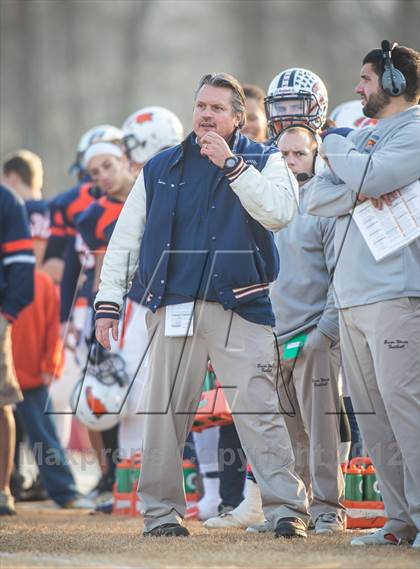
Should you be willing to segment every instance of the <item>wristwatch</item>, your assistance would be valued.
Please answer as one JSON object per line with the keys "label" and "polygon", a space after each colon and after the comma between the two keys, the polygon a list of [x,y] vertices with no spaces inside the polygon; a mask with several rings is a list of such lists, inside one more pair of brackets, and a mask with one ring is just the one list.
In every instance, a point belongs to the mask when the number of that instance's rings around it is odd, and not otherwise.
{"label": "wristwatch", "polygon": [[234,155],[227,158],[224,163],[223,168],[224,172],[229,172],[233,170],[237,167],[241,160],[241,157],[239,156]]}

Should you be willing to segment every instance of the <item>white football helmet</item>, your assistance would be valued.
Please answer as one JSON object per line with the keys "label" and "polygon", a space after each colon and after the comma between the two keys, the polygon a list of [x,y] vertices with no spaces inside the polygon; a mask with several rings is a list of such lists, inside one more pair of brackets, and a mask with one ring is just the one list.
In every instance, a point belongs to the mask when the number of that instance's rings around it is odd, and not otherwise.
{"label": "white football helmet", "polygon": [[130,160],[138,164],[143,164],[160,151],[164,149],[175,145],[181,142],[183,138],[183,127],[177,116],[172,112],[165,108],[157,106],[151,106],[140,109],[128,117],[124,122],[122,128],[124,135],[124,141],[128,155]]}
{"label": "white football helmet", "polygon": [[320,130],[327,117],[328,105],[328,93],[324,82],[312,71],[301,68],[291,68],[277,74],[270,83],[265,101],[265,106],[270,133],[275,138],[283,129],[294,125],[306,125],[316,132]]}
{"label": "white football helmet", "polygon": [[80,422],[88,428],[95,431],[107,430],[117,425],[122,415],[124,405],[130,386],[123,359],[118,354],[110,354],[99,363],[95,365],[89,364],[85,376],[80,379],[73,389],[71,400],[71,408]]}
{"label": "white football helmet", "polygon": [[81,172],[83,168],[82,162],[84,154],[91,145],[98,142],[104,142],[123,143],[123,131],[117,127],[107,124],[102,124],[91,128],[83,134],[79,141],[77,148],[77,153],[75,163],[72,165],[71,170],[76,169]]}
{"label": "white football helmet", "polygon": [[337,127],[361,128],[367,126],[371,126],[377,123],[377,119],[374,119],[366,117],[363,112],[363,107],[360,100],[353,100],[341,104],[334,108],[330,115],[330,118],[335,121]]}

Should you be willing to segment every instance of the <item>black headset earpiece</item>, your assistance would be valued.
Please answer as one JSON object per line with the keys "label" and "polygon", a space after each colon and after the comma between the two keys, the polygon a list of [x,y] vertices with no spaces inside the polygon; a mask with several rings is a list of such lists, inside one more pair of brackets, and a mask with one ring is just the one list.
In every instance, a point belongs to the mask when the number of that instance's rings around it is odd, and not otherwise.
{"label": "black headset earpiece", "polygon": [[384,71],[382,75],[381,81],[383,89],[390,95],[394,97],[402,95],[406,89],[406,80],[402,72],[394,67],[392,60],[392,50],[399,45],[395,43],[391,48],[390,42],[384,39],[381,43],[382,54],[384,62]]}

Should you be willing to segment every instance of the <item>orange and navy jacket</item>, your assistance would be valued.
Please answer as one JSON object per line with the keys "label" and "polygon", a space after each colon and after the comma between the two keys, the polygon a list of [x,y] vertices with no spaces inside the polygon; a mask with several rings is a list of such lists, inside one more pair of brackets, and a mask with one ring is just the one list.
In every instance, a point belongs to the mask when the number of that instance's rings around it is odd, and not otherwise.
{"label": "orange and navy jacket", "polygon": [[63,348],[60,336],[59,305],[59,300],[57,288],[49,275],[39,271],[35,271],[35,300],[21,312],[12,327],[12,343],[13,359],[17,377],[22,390],[33,389],[43,385],[42,372],[52,374],[56,377],[61,375],[64,361],[63,356]]}
{"label": "orange and navy jacket", "polygon": [[[115,226],[124,204],[117,200],[107,196],[103,196],[90,206],[79,218],[77,224],[77,229],[90,250],[100,252],[105,252]],[[142,287],[138,278],[134,278],[128,296],[133,301],[140,303],[144,295],[144,288]]]}
{"label": "orange and navy jacket", "polygon": [[105,251],[110,239],[115,226],[124,204],[120,201],[107,196],[103,196],[93,203],[89,207],[79,218],[77,224],[77,229],[90,250],[94,251]]}
{"label": "orange and navy jacket", "polygon": [[69,237],[74,237],[75,233],[75,223],[79,214],[86,210],[89,205],[99,197],[100,193],[98,189],[91,183],[87,176],[83,181],[59,195],[50,201],[50,221],[51,225],[50,236],[45,256],[45,260],[52,258],[64,258],[66,253],[66,247]]}
{"label": "orange and navy jacket", "polygon": [[[79,235],[80,242],[84,244],[86,248],[86,261],[89,265],[89,257],[93,258],[95,264],[94,251],[97,254],[105,251],[110,239],[120,213],[124,204],[120,201],[114,199],[107,196],[102,196],[96,202],[92,203],[86,211],[79,216],[76,227]],[[92,305],[95,291],[91,288],[88,300],[88,304]]]}
{"label": "orange and navy jacket", "polygon": [[61,195],[57,198],[56,203],[62,212],[63,220],[66,230],[67,235],[74,236],[76,231],[76,224],[79,217],[89,206],[97,200],[100,195],[98,188],[89,181],[85,181]]}
{"label": "orange and navy jacket", "polygon": [[27,215],[23,203],[12,191],[0,185],[0,311],[9,321],[13,321],[24,307],[32,302],[34,294],[34,270],[35,258],[33,252],[33,247],[29,229]]}
{"label": "orange and navy jacket", "polygon": [[[79,184],[53,199],[50,205],[51,209],[51,236],[48,243],[45,259],[56,257],[63,259],[65,264],[60,290],[61,303],[60,308],[60,318],[63,323],[69,319],[82,267],[77,249],[76,236],[76,224],[79,217],[100,195],[100,191],[87,178]],[[82,295],[86,297],[90,296],[90,291],[93,281],[93,271],[91,271],[85,283]]]}

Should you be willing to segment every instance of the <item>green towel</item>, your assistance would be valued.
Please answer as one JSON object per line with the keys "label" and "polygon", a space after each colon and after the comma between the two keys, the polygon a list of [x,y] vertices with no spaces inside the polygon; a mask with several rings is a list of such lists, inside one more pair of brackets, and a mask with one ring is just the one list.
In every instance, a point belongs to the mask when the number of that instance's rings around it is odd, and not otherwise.
{"label": "green towel", "polygon": [[296,359],[298,355],[301,348],[305,345],[308,335],[304,333],[302,333],[295,336],[288,341],[284,344],[283,355],[284,360]]}

